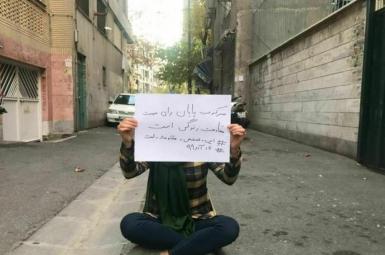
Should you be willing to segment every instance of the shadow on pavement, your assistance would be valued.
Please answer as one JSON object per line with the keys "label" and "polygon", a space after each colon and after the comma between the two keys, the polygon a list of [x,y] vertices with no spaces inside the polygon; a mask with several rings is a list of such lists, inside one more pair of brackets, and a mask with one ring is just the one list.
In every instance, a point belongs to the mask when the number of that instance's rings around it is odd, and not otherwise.
{"label": "shadow on pavement", "polygon": [[156,255],[160,254],[160,251],[146,249],[137,245],[136,245],[129,243],[130,244],[125,244],[123,247],[120,255]]}
{"label": "shadow on pavement", "polygon": [[[159,255],[160,253],[160,251],[154,250],[149,250],[134,244],[129,243],[124,245],[120,254],[121,255]],[[208,255],[230,255],[223,250],[221,249],[213,253],[207,254]]]}

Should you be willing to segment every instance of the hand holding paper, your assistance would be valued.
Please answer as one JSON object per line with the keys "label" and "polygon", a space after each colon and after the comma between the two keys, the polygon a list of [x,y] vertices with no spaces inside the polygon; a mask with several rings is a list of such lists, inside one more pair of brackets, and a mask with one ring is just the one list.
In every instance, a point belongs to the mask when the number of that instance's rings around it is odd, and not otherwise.
{"label": "hand holding paper", "polygon": [[244,138],[246,134],[246,130],[241,126],[237,124],[232,124],[228,126],[231,135],[230,140],[230,149],[231,157],[235,158],[239,153],[240,147],[240,145]]}
{"label": "hand holding paper", "polygon": [[122,121],[121,121],[117,128],[117,129],[121,136],[123,141],[126,145],[127,147],[131,147],[131,144],[134,137],[135,128],[138,126],[138,123],[136,119],[132,118],[126,118]]}

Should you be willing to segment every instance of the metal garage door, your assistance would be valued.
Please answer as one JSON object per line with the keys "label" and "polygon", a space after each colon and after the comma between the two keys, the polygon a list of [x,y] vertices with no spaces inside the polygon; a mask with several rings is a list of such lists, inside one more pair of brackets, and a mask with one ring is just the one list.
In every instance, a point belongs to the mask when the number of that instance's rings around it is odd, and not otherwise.
{"label": "metal garage door", "polygon": [[10,64],[0,63],[0,76],[1,94],[3,97],[2,104],[8,113],[3,114],[3,139],[6,141],[21,141],[25,142],[41,139],[41,114],[39,98],[39,72],[35,70],[17,66]]}

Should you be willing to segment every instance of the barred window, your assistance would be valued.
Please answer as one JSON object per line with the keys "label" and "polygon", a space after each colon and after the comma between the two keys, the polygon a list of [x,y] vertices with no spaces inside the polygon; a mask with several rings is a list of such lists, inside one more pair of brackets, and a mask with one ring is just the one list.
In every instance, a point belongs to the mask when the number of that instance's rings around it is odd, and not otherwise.
{"label": "barred window", "polygon": [[8,64],[0,64],[0,93],[1,97],[18,98],[16,97],[34,99],[38,98],[38,72],[34,70],[29,69]]}
{"label": "barred window", "polygon": [[350,3],[351,2],[353,1],[351,0],[331,0],[332,10],[332,11],[336,11],[341,8]]}

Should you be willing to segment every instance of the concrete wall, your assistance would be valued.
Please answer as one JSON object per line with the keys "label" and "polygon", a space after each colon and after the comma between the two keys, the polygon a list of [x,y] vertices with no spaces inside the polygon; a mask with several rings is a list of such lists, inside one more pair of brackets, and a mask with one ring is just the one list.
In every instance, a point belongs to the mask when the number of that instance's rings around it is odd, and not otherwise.
{"label": "concrete wall", "polygon": [[254,13],[253,4],[256,4],[255,1],[247,0],[243,0],[239,1],[235,1],[235,8],[237,11],[236,19],[237,17],[237,31],[236,36],[234,72],[234,87],[233,92],[234,96],[242,96],[245,101],[247,90],[247,86],[249,79],[248,73],[249,69],[249,64],[252,58],[253,40],[253,33],[254,29],[253,18]]}
{"label": "concrete wall", "polygon": [[326,16],[330,13],[331,5],[329,0],[316,0],[312,1],[300,0],[289,0],[285,1],[279,0],[237,0],[235,2],[237,13],[237,29],[235,67],[235,77],[234,92],[235,96],[242,96],[247,103],[250,103],[249,98],[249,87],[250,83],[249,70],[249,63],[261,57],[270,51]]}
{"label": "concrete wall", "polygon": [[[87,107],[88,111],[87,113],[88,127],[96,127],[104,124],[105,120],[105,115],[108,108],[108,102],[110,98],[116,96],[119,92],[123,92],[126,88],[123,88],[122,69],[122,52],[113,43],[113,35],[107,30],[106,35],[102,35],[94,25],[91,20],[78,11],[76,16],[78,35],[77,51],[84,55],[86,58],[86,77]],[[112,27],[113,25],[113,16],[107,16],[107,26]],[[107,74],[106,85],[103,84],[103,65],[106,69]],[[90,1],[91,8],[93,8]]]}
{"label": "concrete wall", "polygon": [[252,33],[253,37],[252,54],[252,59],[258,59],[281,44],[317,22],[331,13],[331,9],[332,5],[330,0],[314,0],[310,1],[306,0],[288,0],[284,1],[280,0],[259,0],[255,1],[252,1],[252,8],[254,13],[253,18]]}
{"label": "concrete wall", "polygon": [[225,39],[224,36],[225,30],[235,32],[236,28],[236,15],[237,13],[235,1],[231,2],[219,1],[215,1],[215,19],[211,28],[213,35],[213,44],[214,48],[213,59],[213,87],[216,94],[231,94],[234,87],[234,70],[235,48],[235,36],[231,35]]}
{"label": "concrete wall", "polygon": [[288,138],[350,156],[355,157],[356,153],[359,119],[362,66],[366,12],[365,2],[360,0],[336,13],[270,53],[257,61],[250,66],[252,94],[250,112],[253,127],[259,130]]}
{"label": "concrete wall", "polygon": [[[217,93],[231,93],[237,96],[240,95],[246,97],[249,82],[248,71],[248,66],[251,61],[259,58],[282,43],[328,15],[331,9],[330,0],[316,0],[312,1],[302,0],[233,0],[231,3],[231,10],[227,15],[226,6],[229,2],[221,1],[215,1],[216,12],[214,23],[212,27],[213,33],[213,43],[216,48],[213,61],[214,65],[214,86]],[[236,32],[234,41],[229,40],[224,43],[222,47],[217,47],[226,28]]]}

